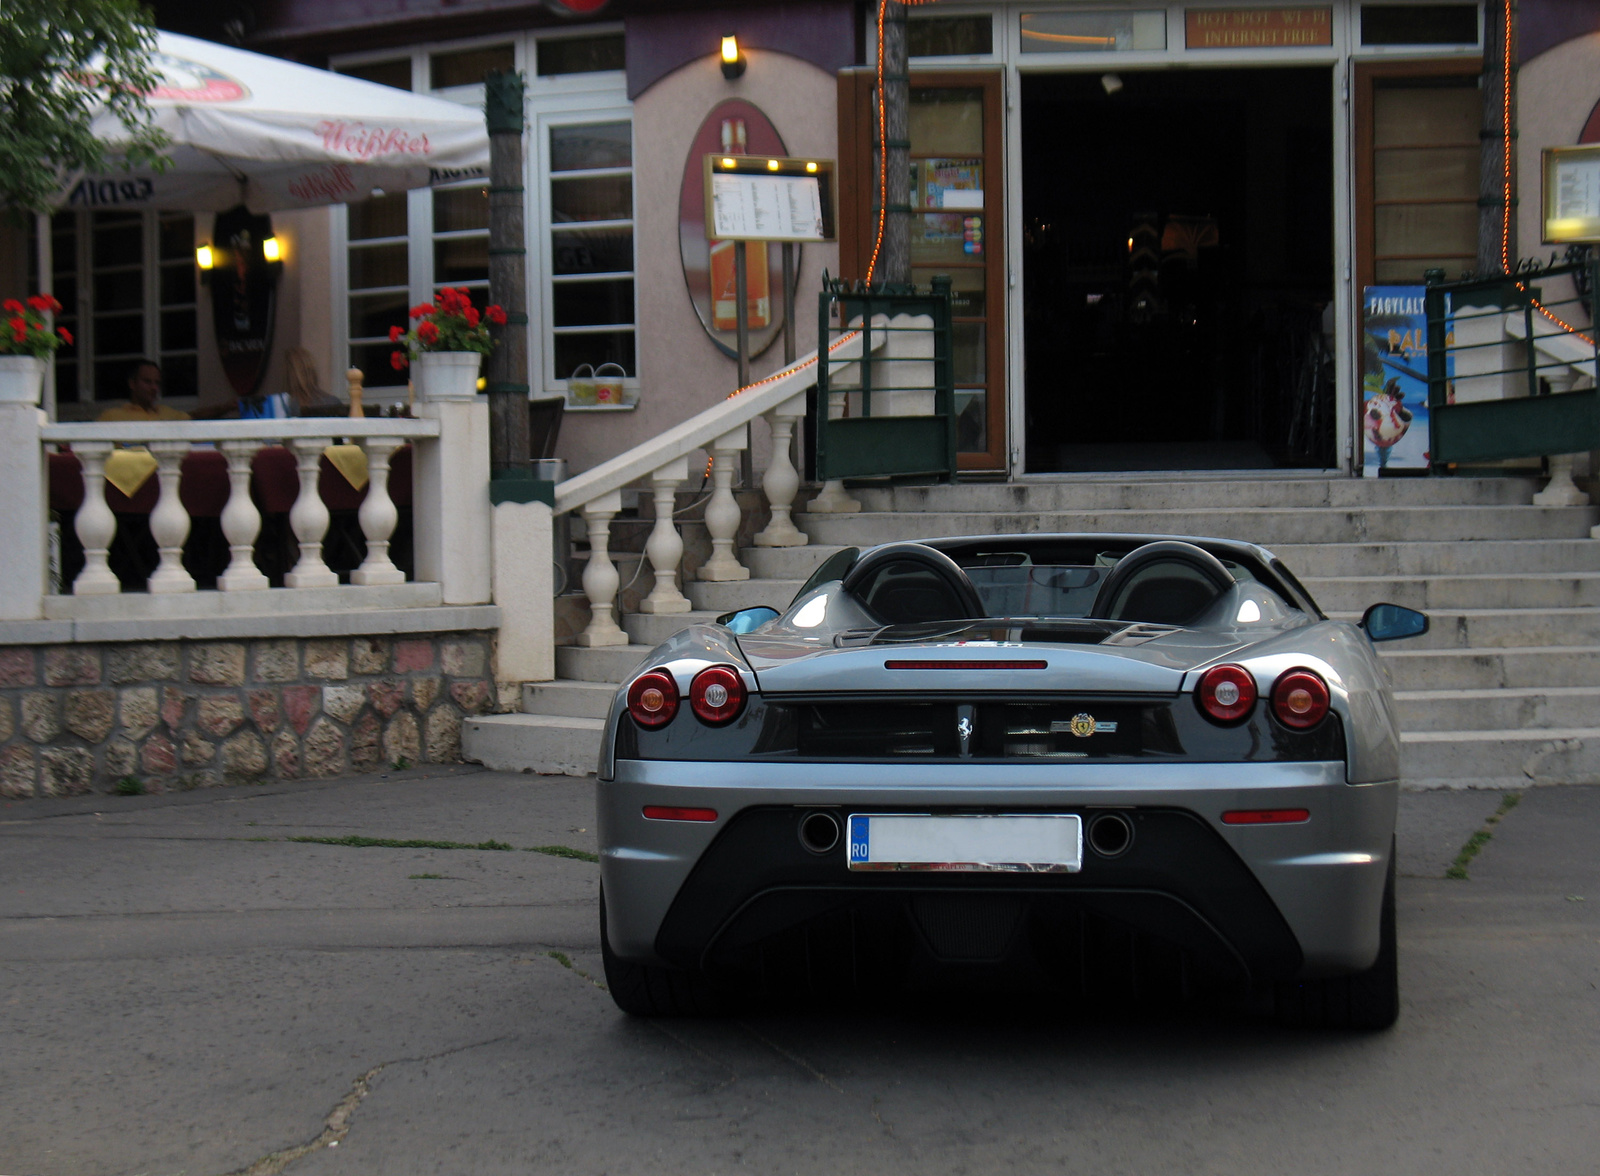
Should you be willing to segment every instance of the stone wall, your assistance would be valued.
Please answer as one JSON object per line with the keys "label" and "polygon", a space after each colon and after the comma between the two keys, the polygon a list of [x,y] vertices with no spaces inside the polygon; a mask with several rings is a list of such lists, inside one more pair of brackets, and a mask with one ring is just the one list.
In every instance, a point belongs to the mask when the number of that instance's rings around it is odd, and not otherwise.
{"label": "stone wall", "polygon": [[491,632],[456,632],[344,638],[79,644],[0,647],[0,797],[51,796],[110,790],[130,776],[149,792],[300,777],[328,777],[400,763],[449,762],[459,759],[461,716],[496,709]]}

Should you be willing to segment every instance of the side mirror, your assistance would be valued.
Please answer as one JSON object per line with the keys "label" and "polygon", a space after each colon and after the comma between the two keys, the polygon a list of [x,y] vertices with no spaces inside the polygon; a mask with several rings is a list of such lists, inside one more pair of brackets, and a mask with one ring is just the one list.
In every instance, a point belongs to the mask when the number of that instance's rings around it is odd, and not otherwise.
{"label": "side mirror", "polygon": [[745,634],[751,632],[781,615],[777,610],[767,606],[755,606],[720,615],[716,623],[724,625],[736,634]]}
{"label": "side mirror", "polygon": [[1406,607],[1390,603],[1380,603],[1372,606],[1363,615],[1361,626],[1373,642],[1396,640],[1421,636],[1429,631],[1429,619],[1426,614]]}

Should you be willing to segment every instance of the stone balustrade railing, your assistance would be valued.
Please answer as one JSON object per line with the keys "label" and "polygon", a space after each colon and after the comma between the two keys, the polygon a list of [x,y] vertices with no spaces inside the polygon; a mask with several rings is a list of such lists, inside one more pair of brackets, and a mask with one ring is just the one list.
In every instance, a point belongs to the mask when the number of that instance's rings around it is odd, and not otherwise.
{"label": "stone balustrade railing", "polygon": [[249,491],[253,459],[263,447],[283,445],[294,454],[300,485],[288,518],[299,547],[299,559],[283,579],[288,590],[338,586],[340,578],[326,565],[322,549],[331,515],[319,491],[321,456],[340,437],[360,447],[366,459],[366,493],[357,515],[368,547],[365,561],[349,575],[354,585],[391,585],[407,579],[389,557],[389,543],[399,516],[388,489],[391,456],[402,444],[430,442],[440,435],[438,420],[320,418],[298,420],[64,424],[46,426],[40,433],[45,445],[68,444],[82,468],[83,500],[73,522],[84,553],[85,565],[69,588],[73,596],[120,594],[123,588],[107,560],[118,522],[105,498],[105,465],[117,447],[142,446],[155,461],[159,490],[149,525],[159,551],[159,563],[147,581],[152,595],[196,592],[196,581],[182,565],[182,550],[192,524],[178,490],[181,463],[195,446],[214,446],[226,459],[230,491],[219,517],[232,557],[216,583],[220,592],[268,590],[268,578],[255,564],[254,552],[263,519]]}
{"label": "stone balustrade railing", "polygon": [[[141,616],[245,615],[376,606],[481,604],[491,600],[491,518],[486,407],[474,402],[421,402],[417,418],[336,418],[150,422],[51,423],[32,405],[0,403],[0,494],[8,507],[0,516],[0,541],[11,557],[0,561],[0,621],[85,618],[138,620]],[[106,501],[105,465],[119,447],[148,452],[158,488],[149,526],[160,556],[145,593],[124,592],[107,559],[118,521]],[[180,466],[199,447],[212,448],[225,460],[227,485],[219,521],[231,553],[214,592],[198,592],[181,559],[191,521],[179,491]],[[271,588],[253,556],[263,519],[250,493],[252,463],[261,448],[282,445],[292,453],[298,485],[286,474],[284,494],[295,494],[288,518],[299,553],[281,588]],[[335,440],[360,449],[339,455],[366,465],[366,492],[357,513],[367,556],[343,586],[322,555],[331,517],[319,491],[321,457]],[[49,454],[68,447],[82,469],[83,499],[71,524],[83,546],[84,566],[71,585],[50,594],[47,546]],[[399,516],[389,485],[390,462],[397,449],[411,444],[414,583],[392,562],[389,544]]]}
{"label": "stone balustrade railing", "polygon": [[[591,550],[581,583],[590,605],[590,624],[574,640],[581,646],[611,646],[630,642],[614,614],[620,578],[609,551],[611,521],[621,509],[621,488],[647,478],[655,505],[655,523],[644,550],[654,576],[654,587],[639,605],[640,612],[656,614],[686,613],[692,610],[676,579],[685,546],[673,518],[674,495],[690,476],[689,455],[700,449],[710,453],[713,490],[703,516],[713,552],[696,574],[704,581],[748,580],[750,572],[739,563],[734,544],[743,516],[732,489],[740,454],[750,446],[750,421],[764,417],[771,432],[771,457],[760,484],[771,511],[770,522],[754,539],[757,546],[804,546],[809,538],[793,524],[792,509],[801,481],[789,454],[795,426],[805,416],[807,391],[816,385],[816,352],[723,401],[648,442],[556,486],[555,512],[581,511]],[[842,484],[827,483],[809,509],[822,512],[860,509],[845,496]],[[839,337],[830,347],[833,359],[860,358],[861,335],[853,333]]]}

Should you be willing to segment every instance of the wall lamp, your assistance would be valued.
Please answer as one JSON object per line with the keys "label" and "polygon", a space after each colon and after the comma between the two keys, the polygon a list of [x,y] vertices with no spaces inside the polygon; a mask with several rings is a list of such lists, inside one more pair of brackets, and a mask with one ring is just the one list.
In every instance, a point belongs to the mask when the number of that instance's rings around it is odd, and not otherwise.
{"label": "wall lamp", "polygon": [[215,256],[210,244],[202,244],[196,248],[195,253],[197,266],[204,273],[209,273],[215,266]]}
{"label": "wall lamp", "polygon": [[736,35],[729,32],[721,38],[721,68],[724,78],[732,81],[742,76],[745,71],[747,62],[740,50]]}

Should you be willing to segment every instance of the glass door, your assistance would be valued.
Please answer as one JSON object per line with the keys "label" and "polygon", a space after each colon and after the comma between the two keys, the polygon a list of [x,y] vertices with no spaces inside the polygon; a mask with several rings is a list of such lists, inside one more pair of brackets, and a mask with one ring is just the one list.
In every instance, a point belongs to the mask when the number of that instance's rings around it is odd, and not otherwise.
{"label": "glass door", "polygon": [[[1006,467],[1006,341],[1004,317],[1004,154],[1002,148],[1003,79],[999,71],[924,72],[912,73],[909,116],[912,214],[910,248],[913,282],[923,288],[937,275],[948,275],[953,283],[953,349],[959,469],[1003,471]],[[877,145],[875,75],[869,68],[841,74],[841,270],[844,277],[863,278],[873,249],[877,220]]]}

